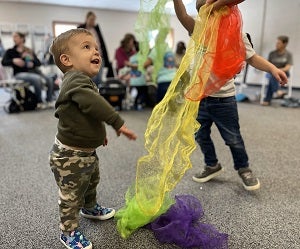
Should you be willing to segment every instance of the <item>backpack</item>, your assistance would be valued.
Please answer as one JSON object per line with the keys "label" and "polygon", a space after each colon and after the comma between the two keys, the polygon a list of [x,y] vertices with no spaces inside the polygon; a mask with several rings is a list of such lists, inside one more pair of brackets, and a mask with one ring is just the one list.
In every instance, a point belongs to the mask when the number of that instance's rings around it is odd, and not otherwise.
{"label": "backpack", "polygon": [[35,110],[37,106],[38,103],[36,95],[26,86],[24,85],[18,85],[13,87],[12,92],[12,96],[11,98],[4,107],[4,110],[8,113],[17,113],[23,111],[31,110]]}

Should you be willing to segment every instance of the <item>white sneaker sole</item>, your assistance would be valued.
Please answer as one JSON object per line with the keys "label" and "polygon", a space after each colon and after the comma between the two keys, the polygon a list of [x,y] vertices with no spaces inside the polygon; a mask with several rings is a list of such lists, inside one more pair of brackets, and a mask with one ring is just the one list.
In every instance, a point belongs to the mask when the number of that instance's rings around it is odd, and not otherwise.
{"label": "white sneaker sole", "polygon": [[115,213],[115,212],[114,208],[111,212],[105,215],[100,216],[96,216],[85,214],[80,210],[80,215],[85,218],[97,220],[106,220],[111,218],[114,217]]}
{"label": "white sneaker sole", "polygon": [[[61,243],[67,248],[69,249],[73,249],[70,247],[60,238]],[[92,244],[90,241],[90,245],[86,247],[83,248],[85,249],[92,249]]]}
{"label": "white sneaker sole", "polygon": [[252,186],[248,186],[243,183],[244,188],[248,191],[251,191],[256,190],[260,188],[260,183],[258,179],[257,178],[258,182],[256,185]]}
{"label": "white sneaker sole", "polygon": [[200,183],[204,183],[219,175],[223,172],[223,168],[220,169],[220,170],[204,178],[198,178],[194,176],[192,177],[193,181]]}

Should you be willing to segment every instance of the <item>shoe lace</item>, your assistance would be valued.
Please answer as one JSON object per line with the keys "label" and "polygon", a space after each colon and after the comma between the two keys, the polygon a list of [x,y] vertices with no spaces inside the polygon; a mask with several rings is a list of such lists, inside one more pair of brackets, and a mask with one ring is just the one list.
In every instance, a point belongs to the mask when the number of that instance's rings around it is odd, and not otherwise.
{"label": "shoe lace", "polygon": [[212,169],[213,168],[207,166],[203,168],[205,169],[203,170],[201,175],[206,175],[210,173],[211,173]]}
{"label": "shoe lace", "polygon": [[105,215],[111,212],[113,210],[111,208],[103,207],[98,204],[97,204],[95,209],[102,215]]}
{"label": "shoe lace", "polygon": [[75,230],[70,233],[70,235],[66,236],[66,237],[69,242],[70,243],[74,245],[74,244],[79,246],[81,245],[88,244],[89,242],[80,231]]}
{"label": "shoe lace", "polygon": [[243,178],[248,179],[254,178],[253,177],[252,172],[248,171],[249,172],[245,172],[242,174]]}
{"label": "shoe lace", "polygon": [[209,170],[206,166],[203,171],[201,171],[203,172],[199,174],[201,175],[206,175]]}
{"label": "shoe lace", "polygon": [[78,246],[82,246],[82,247],[90,242],[85,238],[85,236],[79,231],[75,231],[74,238],[78,244]]}

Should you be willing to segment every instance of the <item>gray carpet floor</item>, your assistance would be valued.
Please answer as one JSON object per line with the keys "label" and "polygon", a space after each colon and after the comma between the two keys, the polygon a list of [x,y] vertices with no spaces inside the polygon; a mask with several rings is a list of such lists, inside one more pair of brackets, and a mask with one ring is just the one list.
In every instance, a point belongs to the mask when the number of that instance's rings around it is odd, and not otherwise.
{"label": "gray carpet floor", "polygon": [[[189,194],[198,198],[202,204],[205,215],[203,222],[212,224],[221,232],[229,234],[229,248],[234,249],[271,249],[300,248],[300,126],[299,109],[285,108],[276,103],[270,107],[262,107],[254,103],[239,103],[239,108],[241,131],[244,138],[252,169],[261,181],[261,190],[252,192],[245,191],[237,174],[234,170],[231,155],[214,126],[213,135],[219,159],[225,169],[223,174],[207,183],[199,184],[192,181],[191,177],[203,167],[203,157],[198,147],[192,155],[193,168],[189,169],[172,194]],[[53,142],[56,130],[56,120],[53,116],[53,110],[48,110],[8,115],[0,108],[0,115],[0,180],[0,248],[24,248],[63,249],[59,241],[57,193],[57,188],[48,164],[48,152]],[[132,142],[123,137],[117,137],[112,129],[108,127],[109,146],[98,149],[101,165],[101,182],[98,187],[99,195],[99,202],[103,205],[119,209],[124,205],[124,194],[135,178],[135,167],[137,159],[144,154],[144,133],[151,110],[139,111],[127,111],[121,113],[128,126],[137,132],[139,137],[137,141]],[[174,245],[158,243],[152,232],[141,228],[126,240],[121,238],[116,229],[115,219],[101,222],[90,221],[80,218],[81,227],[96,249],[162,249],[179,248]],[[1,93],[2,102],[5,94]]]}

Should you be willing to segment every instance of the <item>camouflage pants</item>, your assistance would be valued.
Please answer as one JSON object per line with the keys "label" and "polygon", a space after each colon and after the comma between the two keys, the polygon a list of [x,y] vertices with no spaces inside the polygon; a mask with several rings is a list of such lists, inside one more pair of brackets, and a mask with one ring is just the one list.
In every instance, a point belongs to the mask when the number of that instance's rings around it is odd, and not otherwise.
{"label": "camouflage pants", "polygon": [[50,166],[55,178],[57,184],[59,188],[59,202],[60,224],[60,229],[63,231],[71,231],[75,229],[79,226],[79,211],[81,207],[92,208],[97,203],[96,196],[97,196],[96,189],[100,179],[99,170],[99,161],[96,152],[86,152],[75,150],[67,149],[57,144],[54,144],[50,153]]}

